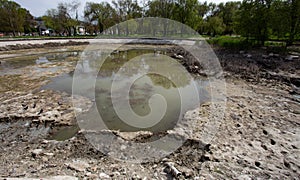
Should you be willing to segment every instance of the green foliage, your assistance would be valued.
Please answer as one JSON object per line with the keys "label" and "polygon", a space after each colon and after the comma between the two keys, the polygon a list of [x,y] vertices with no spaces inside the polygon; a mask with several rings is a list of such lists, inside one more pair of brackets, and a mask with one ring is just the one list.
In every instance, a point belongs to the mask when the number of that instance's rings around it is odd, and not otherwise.
{"label": "green foliage", "polygon": [[287,40],[287,44],[290,45],[295,41],[295,37],[299,36],[300,24],[300,0],[288,0],[284,1],[278,0],[244,0],[241,5],[236,20],[236,28],[237,32],[245,37],[250,38],[252,37],[259,41],[261,45],[264,45],[264,42],[269,39],[270,36],[275,36],[278,38],[284,38]]}
{"label": "green foliage", "polygon": [[219,36],[221,37],[217,37],[209,39],[208,42],[210,44],[217,45],[221,47],[227,48],[240,50],[245,49],[247,49],[255,45],[255,42],[250,42],[245,39],[246,38],[241,37],[237,37],[223,36]]}
{"label": "green foliage", "polygon": [[235,19],[237,15],[237,13],[241,5],[241,3],[239,2],[228,2],[225,4],[221,3],[218,5],[219,11],[218,9],[218,14],[217,16],[221,18],[224,24],[224,34],[229,34],[231,35],[235,33],[234,27]]}
{"label": "green foliage", "polygon": [[23,8],[21,8],[21,6],[15,2],[6,0],[0,0],[0,24],[1,24],[0,28],[0,32],[8,32],[6,33],[12,32],[14,36],[16,36],[18,32],[31,31],[33,26],[34,26],[33,22],[33,18],[29,11]]}
{"label": "green foliage", "polygon": [[151,17],[158,17],[172,19],[174,14],[175,6],[174,0],[152,0],[154,1],[149,1],[148,6],[149,7],[146,13],[146,16]]}
{"label": "green foliage", "polygon": [[[142,2],[135,0],[114,0],[110,3],[106,2],[95,3],[91,2],[86,3],[84,14],[85,21],[81,23],[78,19],[78,2],[66,3],[59,3],[56,9],[51,9],[46,12],[46,15],[41,18],[44,22],[45,26],[52,29],[58,33],[64,33],[72,36],[76,25],[84,25],[91,34],[97,32],[102,32],[106,35],[131,36],[135,34],[147,33],[155,35],[159,34],[165,37],[169,32],[175,30],[179,32],[181,37],[185,37],[184,26],[178,27],[171,27],[174,25],[166,23],[161,27],[157,27],[150,22],[134,21],[133,19],[144,17],[160,17],[178,21],[188,26],[203,35],[209,36],[240,35],[246,39],[242,41],[232,38],[219,38],[217,44],[229,47],[255,45],[268,45],[267,40],[281,40],[286,42],[285,45],[292,45],[295,41],[300,39],[300,0],[246,0],[233,2],[219,3],[221,4],[202,2],[199,0],[142,0]],[[34,31],[34,23],[33,18],[28,11],[15,2],[6,0],[0,0],[0,32],[11,32],[15,35],[19,32],[29,32]],[[104,31],[108,28],[128,20],[132,20],[127,23],[118,25],[110,32]],[[147,27],[142,29],[140,27]]]}
{"label": "green foliage", "polygon": [[223,34],[223,31],[224,33],[226,26],[225,28],[225,24],[224,24],[222,19],[221,18],[217,16],[214,16],[209,18],[206,24],[207,31],[209,32],[209,35],[213,36],[213,37],[217,35]]}
{"label": "green foliage", "polygon": [[59,3],[57,7],[57,9],[53,9],[47,10],[46,15],[42,17],[42,19],[47,27],[52,29],[57,33],[66,33],[70,36],[75,34],[71,32],[75,32],[75,27],[80,24],[79,23],[78,19],[76,19],[78,15],[77,14],[77,10],[80,4],[75,1],[71,3]]}
{"label": "green foliage", "polygon": [[100,3],[96,3],[88,2],[86,5],[85,9],[84,14],[85,19],[91,23],[96,22],[98,25],[99,31],[102,32],[106,29],[112,26],[117,23],[116,16],[116,12],[109,3],[105,2]]}
{"label": "green foliage", "polygon": [[237,20],[238,24],[237,25],[238,32],[242,35],[248,38],[249,37],[255,37],[263,46],[264,42],[268,39],[268,29],[270,17],[269,14],[271,3],[270,5],[271,0],[244,0],[241,5],[240,11],[239,12],[239,16]]}

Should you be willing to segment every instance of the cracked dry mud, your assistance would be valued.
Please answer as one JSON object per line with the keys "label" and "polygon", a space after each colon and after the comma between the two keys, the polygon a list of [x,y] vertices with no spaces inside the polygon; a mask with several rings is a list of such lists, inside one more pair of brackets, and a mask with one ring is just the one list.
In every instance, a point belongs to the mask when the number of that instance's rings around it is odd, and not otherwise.
{"label": "cracked dry mud", "polygon": [[[207,102],[197,108],[186,113],[185,118],[192,125],[194,136],[189,137],[182,147],[165,158],[148,163],[133,164],[115,160],[94,148],[86,139],[82,130],[76,133],[74,137],[64,141],[51,140],[49,136],[59,128],[76,123],[74,111],[78,113],[86,111],[93,103],[84,97],[75,97],[82,105],[82,109],[74,109],[69,94],[48,90],[40,90],[39,87],[48,82],[49,79],[62,73],[72,71],[73,67],[72,61],[67,61],[63,63],[64,68],[54,72],[30,73],[29,69],[40,65],[22,68],[19,75],[1,75],[0,114],[0,178],[15,177],[23,177],[37,178],[57,176],[61,178],[98,179],[166,179],[170,178],[187,179],[300,179],[300,102],[299,97],[292,93],[292,88],[288,83],[261,78],[259,82],[255,81],[250,77],[241,78],[237,72],[226,71],[227,100],[225,116],[212,141],[208,144],[203,143],[199,137],[202,132],[202,126],[209,120],[211,103]],[[138,141],[149,136],[147,132],[123,134],[115,132],[121,138]],[[168,166],[169,161],[181,174],[177,178]],[[299,72],[295,74],[299,77]]]}

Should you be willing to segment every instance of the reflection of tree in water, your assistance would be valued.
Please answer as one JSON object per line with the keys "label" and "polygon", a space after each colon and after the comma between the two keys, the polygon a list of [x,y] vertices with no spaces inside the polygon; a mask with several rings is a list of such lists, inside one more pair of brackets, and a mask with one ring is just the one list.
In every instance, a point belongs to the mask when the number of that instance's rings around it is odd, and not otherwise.
{"label": "reflection of tree in water", "polygon": [[[157,64],[159,65],[155,65],[155,62],[149,62],[149,64],[152,63],[151,67],[150,68],[161,74],[148,74],[148,76],[152,81],[153,84],[159,86],[163,87],[167,89],[174,88],[179,88],[184,87],[190,84],[191,80],[191,78],[185,69],[178,63],[172,62],[171,65],[169,61],[162,62],[165,60],[161,59],[160,63]],[[168,66],[168,69],[164,68]]]}
{"label": "reflection of tree in water", "polygon": [[166,89],[175,88],[176,88],[176,86],[172,81],[167,78],[160,75],[154,74],[148,74],[148,76],[152,81],[153,84],[157,86],[160,86]]}
{"label": "reflection of tree in water", "polygon": [[[134,50],[122,51],[116,50],[110,54],[111,55],[107,57],[101,67],[99,72],[99,76],[104,77],[112,76],[114,72],[115,73],[118,72],[123,65],[130,60],[138,56],[149,53],[153,53],[153,50],[145,49],[132,49]],[[137,66],[133,66],[129,69],[125,69],[127,68],[122,69],[124,73],[129,75],[137,73],[139,67]]]}

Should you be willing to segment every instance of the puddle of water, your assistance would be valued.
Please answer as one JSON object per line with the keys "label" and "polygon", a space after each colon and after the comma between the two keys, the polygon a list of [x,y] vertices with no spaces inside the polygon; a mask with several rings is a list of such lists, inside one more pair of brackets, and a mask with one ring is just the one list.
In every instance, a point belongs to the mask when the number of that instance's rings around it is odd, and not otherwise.
{"label": "puddle of water", "polygon": [[36,60],[35,64],[48,64],[51,62],[46,58],[48,57],[40,57]]}
{"label": "puddle of water", "polygon": [[[116,76],[117,72],[129,61],[144,54],[149,54],[155,57],[154,50],[131,50],[127,51],[118,51],[110,55],[102,66],[97,76],[95,90],[93,87],[95,80],[90,73],[100,69],[97,63],[87,59],[82,61],[78,65],[81,77],[76,80],[76,94],[87,97],[95,101],[94,105],[89,112],[82,114],[77,118],[83,121],[80,126],[81,128],[95,130],[100,130],[107,129],[132,132],[135,131],[148,131],[159,132],[168,130],[173,128],[180,116],[181,105],[186,111],[194,108],[201,102],[205,102],[209,99],[209,95],[204,89],[209,83],[205,80],[197,82],[197,87],[200,93],[200,102],[196,101],[190,91],[194,88],[194,84],[184,76],[178,73],[177,65],[173,65],[166,61],[166,65],[152,61],[131,64],[129,69],[123,68],[122,78],[127,79],[134,78],[138,78],[130,88],[129,97],[130,110],[126,105],[127,99],[121,97],[126,94],[123,90],[126,85],[121,81],[115,86],[116,92],[115,97],[120,108],[118,109],[124,114],[130,114],[131,110],[139,116],[147,116],[151,111],[149,101],[152,96],[158,94],[162,96],[166,99],[167,109],[165,114],[160,122],[151,127],[143,128],[130,126],[119,117],[114,108],[112,101],[111,89],[113,80]],[[56,90],[72,94],[73,73],[68,73],[52,79],[50,83],[41,88],[46,89]],[[139,72],[140,68],[148,69],[152,68],[156,69],[160,72],[166,71],[169,78],[176,79],[177,86],[165,77],[155,74],[149,74],[141,76]],[[56,134],[55,139],[64,139],[65,134],[70,134],[66,128],[65,133],[63,129],[60,133]],[[178,91],[179,89],[183,94],[185,100],[181,103],[180,95]],[[163,104],[156,104],[154,108],[159,109],[163,108]],[[104,122],[99,122],[99,112]],[[82,127],[82,124],[87,124],[86,128]],[[146,119],[146,121],[151,121],[156,118],[150,119]],[[91,97],[94,92],[96,97]],[[167,66],[169,69],[165,69]]]}
{"label": "puddle of water", "polygon": [[62,92],[65,92],[69,94],[72,94],[72,88],[73,76],[73,72],[65,74],[64,74],[53,78],[50,83],[47,84],[42,87],[41,89],[46,90],[54,90]]}
{"label": "puddle of water", "polygon": [[[37,65],[50,65],[61,62],[65,61],[67,58],[72,57],[78,57],[80,56],[80,52],[76,51],[74,52],[66,52],[56,53],[42,54],[39,56],[25,56],[12,58],[4,59],[0,65],[0,75],[9,75],[18,74],[22,73],[21,69],[27,67],[29,67]],[[50,68],[40,68],[40,71],[55,71],[56,69],[52,67]]]}
{"label": "puddle of water", "polygon": [[77,126],[71,126],[69,127],[65,127],[60,129],[52,134],[49,138],[49,140],[53,140],[62,141],[69,139],[75,136],[79,130],[79,127]]}

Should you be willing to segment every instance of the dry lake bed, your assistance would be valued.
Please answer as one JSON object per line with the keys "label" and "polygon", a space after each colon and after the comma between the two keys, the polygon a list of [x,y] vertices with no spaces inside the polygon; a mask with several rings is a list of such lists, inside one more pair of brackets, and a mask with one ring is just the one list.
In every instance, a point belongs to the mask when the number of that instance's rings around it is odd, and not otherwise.
{"label": "dry lake bed", "polygon": [[[192,75],[199,82],[199,86],[206,86],[206,78],[200,78],[196,67],[190,64],[189,56],[180,49],[169,44],[127,44],[111,55],[98,73],[97,82],[102,85],[94,89],[86,84],[88,80],[82,81],[82,92],[96,91],[97,96],[93,97],[80,93],[72,96],[72,86],[75,67],[80,66],[83,73],[87,73],[98,67],[89,61],[79,61],[89,44],[83,40],[79,42],[21,42],[0,43],[0,178],[38,178],[60,176],[59,178],[100,179],[166,179],[170,178],[187,179],[300,179],[300,61],[299,57],[291,60],[288,59],[289,55],[275,55],[264,49],[248,51],[233,51],[214,48],[224,71],[223,75],[226,83],[226,92],[222,92],[226,97],[224,117],[213,138],[209,143],[202,142],[199,137],[203,130],[203,124],[207,123],[212,115],[209,93],[204,92],[200,103],[189,108],[181,119],[193,125],[189,129],[193,132],[181,147],[166,157],[150,162],[136,164],[117,160],[93,147],[84,135],[84,130],[78,126],[75,114],[90,118],[83,115],[96,105],[101,109],[109,127],[117,137],[133,142],[146,141],[160,133],[167,134],[177,116],[178,108],[176,103],[170,104],[162,123],[153,129],[145,129],[143,133],[122,124],[115,113],[111,109],[112,105],[107,98],[110,94],[110,83],[116,71],[130,59],[146,53],[155,55],[160,54],[173,57],[186,67]],[[150,111],[147,102],[153,93],[165,94],[172,102],[177,102],[176,86],[160,76],[153,74],[139,79],[131,90],[132,94],[130,105],[138,114],[145,115]],[[123,40],[105,41],[102,46],[96,46],[103,50],[117,46]],[[166,65],[171,76],[178,77],[178,82],[185,82],[185,79],[178,75],[175,67]],[[181,83],[182,88],[189,87],[190,83]],[[121,148],[126,152],[126,146]]]}

